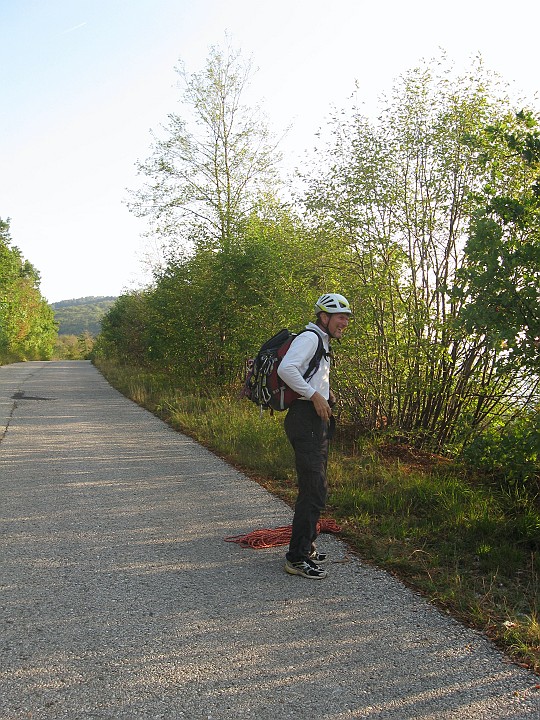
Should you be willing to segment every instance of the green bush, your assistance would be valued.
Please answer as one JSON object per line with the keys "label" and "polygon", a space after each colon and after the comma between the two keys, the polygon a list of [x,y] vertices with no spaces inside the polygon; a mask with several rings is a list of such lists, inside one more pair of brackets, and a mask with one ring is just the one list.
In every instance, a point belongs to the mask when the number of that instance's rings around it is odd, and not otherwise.
{"label": "green bush", "polygon": [[511,489],[519,494],[523,492],[530,495],[535,495],[539,493],[540,467],[540,407],[532,412],[524,414],[503,427],[491,429],[476,437],[463,452],[463,458],[470,470],[479,471],[495,480],[504,489]]}

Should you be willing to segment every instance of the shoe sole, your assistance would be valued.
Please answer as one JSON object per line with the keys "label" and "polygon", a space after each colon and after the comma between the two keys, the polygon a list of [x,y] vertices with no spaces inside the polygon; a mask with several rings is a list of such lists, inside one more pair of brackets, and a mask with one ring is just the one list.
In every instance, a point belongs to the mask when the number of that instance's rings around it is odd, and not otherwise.
{"label": "shoe sole", "polygon": [[313,580],[323,579],[327,577],[327,572],[323,571],[318,575],[309,575],[304,573],[301,569],[292,567],[288,565],[285,565],[285,570],[288,574],[295,575],[308,579]]}

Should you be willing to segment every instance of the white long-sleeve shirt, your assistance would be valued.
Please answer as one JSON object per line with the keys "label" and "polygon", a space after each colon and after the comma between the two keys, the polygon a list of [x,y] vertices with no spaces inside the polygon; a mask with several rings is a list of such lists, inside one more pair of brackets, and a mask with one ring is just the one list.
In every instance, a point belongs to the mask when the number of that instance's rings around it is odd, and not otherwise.
{"label": "white long-sleeve shirt", "polygon": [[[329,381],[330,371],[330,360],[328,356],[323,356],[316,372],[308,383],[303,377],[318,347],[318,339],[314,332],[303,332],[295,338],[285,356],[282,360],[278,369],[278,374],[290,388],[296,392],[304,399],[309,400],[315,392],[319,392],[325,399],[329,400],[330,385]],[[329,336],[315,324],[310,322],[305,328],[315,331],[322,339],[325,352],[329,353]]]}

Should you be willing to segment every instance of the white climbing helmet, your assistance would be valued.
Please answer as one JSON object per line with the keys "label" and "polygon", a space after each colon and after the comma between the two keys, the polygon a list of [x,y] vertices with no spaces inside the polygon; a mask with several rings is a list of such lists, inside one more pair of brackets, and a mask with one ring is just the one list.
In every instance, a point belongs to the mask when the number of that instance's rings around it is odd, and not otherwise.
{"label": "white climbing helmet", "polygon": [[317,315],[321,312],[325,312],[331,314],[339,313],[352,314],[349,302],[343,295],[330,293],[331,294],[322,294],[315,304],[315,314]]}

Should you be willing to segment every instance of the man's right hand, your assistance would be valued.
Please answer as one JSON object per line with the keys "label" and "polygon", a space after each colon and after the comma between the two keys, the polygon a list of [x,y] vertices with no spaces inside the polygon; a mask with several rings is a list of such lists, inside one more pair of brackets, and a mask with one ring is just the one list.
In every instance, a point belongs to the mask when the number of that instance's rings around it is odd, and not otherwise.
{"label": "man's right hand", "polygon": [[319,417],[328,422],[332,414],[331,408],[328,402],[319,392],[315,392],[311,398],[311,400]]}

